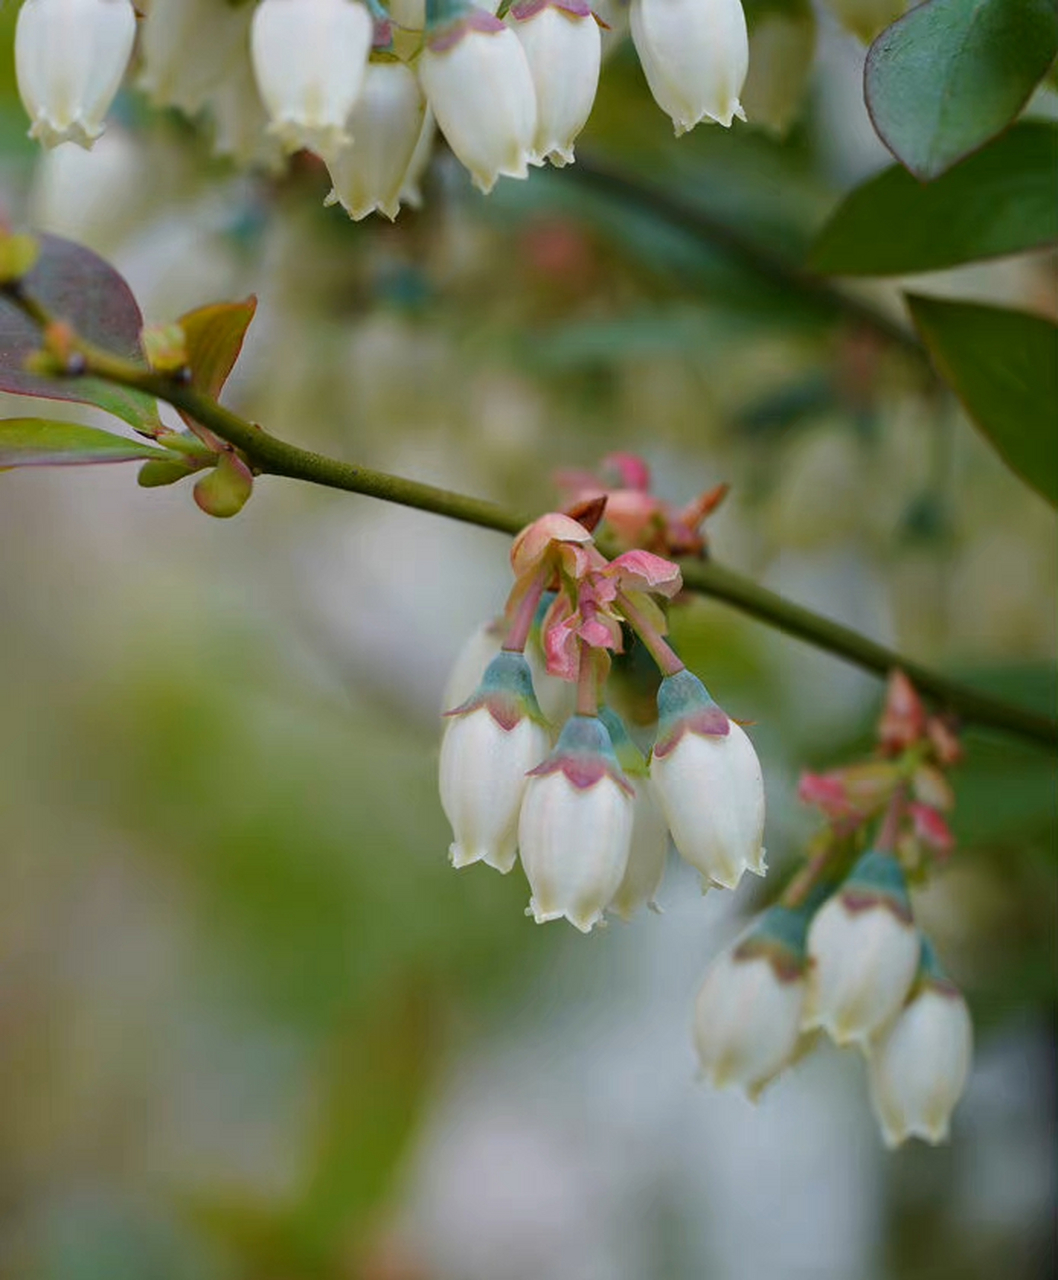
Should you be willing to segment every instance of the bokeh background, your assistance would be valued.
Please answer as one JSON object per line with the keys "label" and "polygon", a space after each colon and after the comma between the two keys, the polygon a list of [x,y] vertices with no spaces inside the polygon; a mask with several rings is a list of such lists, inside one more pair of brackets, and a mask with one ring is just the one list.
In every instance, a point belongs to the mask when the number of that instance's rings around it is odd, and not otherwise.
{"label": "bokeh background", "polygon": [[[689,870],[672,862],[660,899],[665,910],[583,936],[526,920],[522,873],[452,872],[435,786],[440,688],[463,639],[503,602],[506,544],[499,536],[356,497],[265,479],[236,521],[206,519],[183,488],[144,491],[119,466],[0,477],[0,1276],[20,1280],[977,1280],[1054,1276],[1055,770],[1044,752],[973,731],[958,779],[958,853],[915,906],[973,1007],[977,1037],[975,1070],[948,1148],[883,1152],[857,1057],[824,1048],[783,1077],[756,1106],[696,1083],[689,1029],[693,994],[705,965],[800,856],[814,823],[794,800],[798,770],[835,764],[868,745],[881,687],[870,677],[706,601],[681,611],[677,640],[725,707],[755,724],[769,790],[769,883],[702,897]],[[356,225],[322,204],[327,178],[307,160],[283,177],[239,174],[211,157],[203,132],[127,93],[97,150],[37,156],[13,88],[10,4],[0,14],[0,201],[9,220],[78,238],[114,260],[155,322],[213,300],[259,294],[260,311],[227,395],[238,408],[298,443],[533,510],[553,502],[552,473],[622,448],[642,453],[673,501],[729,479],[733,495],[710,525],[716,557],[798,600],[947,671],[1041,711],[1054,709],[1056,539],[1053,512],[1014,479],[907,357],[724,251],[565,173],[537,172],[482,199],[443,154],[429,171],[424,211]],[[824,19],[819,58],[801,116],[784,139],[754,128],[703,128],[675,143],[627,47],[614,53],[579,152],[648,179],[794,262],[844,190],[887,162],[860,100],[861,47]],[[1056,310],[1056,259],[1040,254],[917,280],[919,290]],[[866,289],[874,304],[900,316],[892,284]]]}

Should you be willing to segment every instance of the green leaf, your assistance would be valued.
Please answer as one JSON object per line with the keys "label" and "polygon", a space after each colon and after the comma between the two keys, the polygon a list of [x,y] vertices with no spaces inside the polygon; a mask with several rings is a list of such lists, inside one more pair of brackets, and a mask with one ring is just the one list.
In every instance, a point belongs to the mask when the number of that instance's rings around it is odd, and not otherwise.
{"label": "green leaf", "polygon": [[939,270],[967,262],[1033,249],[1058,240],[1058,123],[1038,121],[1020,123],[999,139],[925,186],[897,164],[862,184],[849,195],[819,235],[809,258],[811,269],[825,274],[878,276]]}
{"label": "green leaf", "polygon": [[[122,358],[142,360],[139,341],[144,318],[124,278],[101,257],[82,246],[50,234],[40,235],[41,256],[22,282],[26,292],[43,304],[55,319],[68,321],[82,338]],[[11,302],[0,294],[0,390],[42,398],[92,404],[113,414],[145,434],[153,435],[162,428],[154,399],[138,391],[111,385],[94,378],[52,379],[29,373],[25,367],[26,358],[41,347],[40,330]]]}
{"label": "green leaf", "polygon": [[1058,325],[1030,314],[981,305],[908,295],[907,301],[915,324],[937,368],[961,400],[967,412],[1010,468],[1046,499],[1058,507]]}
{"label": "green leaf", "polygon": [[926,0],[881,33],[869,50],[865,70],[865,98],[878,135],[901,163],[923,181],[935,178],[1005,129],[1018,114],[1058,51],[1058,13],[1052,0]]}
{"label": "green leaf", "polygon": [[166,452],[136,440],[125,438],[99,429],[61,421],[31,418],[0,420],[0,469],[34,466],[86,465],[142,459],[167,459],[171,457]]}

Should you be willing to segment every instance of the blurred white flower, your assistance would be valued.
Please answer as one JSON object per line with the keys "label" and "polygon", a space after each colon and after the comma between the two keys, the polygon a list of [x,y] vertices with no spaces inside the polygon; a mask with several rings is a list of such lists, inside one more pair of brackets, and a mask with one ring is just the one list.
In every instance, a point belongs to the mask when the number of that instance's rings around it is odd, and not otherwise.
{"label": "blurred white flower", "polygon": [[474,184],[487,194],[500,176],[526,178],[536,130],[537,112],[533,82],[525,52],[515,33],[484,9],[469,5],[456,19],[427,27],[427,42],[419,60],[419,77],[437,123],[457,158],[470,171]]}
{"label": "blurred white flower", "polygon": [[856,1044],[866,1051],[871,1037],[897,1014],[906,999],[920,962],[921,940],[912,920],[904,875],[897,860],[888,852],[870,851],[861,858],[841,888],[818,912],[809,929],[808,948],[811,961],[803,1026],[806,1030],[821,1026],[838,1045]]}
{"label": "blurred white flower", "polygon": [[744,935],[709,966],[695,1003],[695,1039],[702,1072],[718,1088],[736,1084],[752,1100],[795,1056],[801,1037],[801,1019],[805,994],[805,935],[810,913],[778,905],[768,910]]}
{"label": "blurred white flower", "polygon": [[193,115],[204,106],[212,93],[226,80],[236,59],[246,58],[253,5],[218,4],[215,0],[152,0],[140,27],[140,55],[142,67],[138,83],[155,105],[174,107]]}
{"label": "blurred white flower", "polygon": [[361,89],[374,34],[374,23],[366,7],[357,0],[262,0],[253,13],[251,44],[254,73],[271,121],[270,127],[288,151],[308,147],[329,161],[348,140],[347,122]]}
{"label": "blurred white flower", "polygon": [[811,6],[806,3],[802,6],[766,11],[749,30],[749,70],[741,93],[741,101],[749,121],[783,137],[797,118],[805,96],[816,49],[816,19]]}
{"label": "blurred white flower", "polygon": [[135,13],[130,0],[26,0],[18,14],[15,37],[15,62],[19,93],[32,122],[29,134],[49,148],[67,140],[89,149],[102,132],[104,118],[120,86],[133,47],[136,26]]}
{"label": "blurred white flower", "polygon": [[659,729],[649,771],[656,796],[670,828],[678,852],[702,873],[706,883],[734,889],[747,869],[761,876],[766,872],[763,838],[765,807],[761,768],[752,744],[741,727],[726,717],[697,678],[685,670],[664,679],[658,692]]}
{"label": "blurred white flower", "polygon": [[649,780],[644,777],[628,776],[635,792],[632,833],[627,864],[624,875],[609,905],[609,909],[628,921],[642,905],[656,907],[655,898],[663,878],[668,854],[669,834],[667,823],[652,796]]}
{"label": "blurred white flower", "polygon": [[427,104],[419,135],[403,180],[399,195],[401,204],[417,210],[422,207],[421,180],[427,169],[432,155],[437,130],[435,117]]}
{"label": "blurred white flower", "polygon": [[550,744],[533,693],[530,672],[522,655],[502,652],[490,664],[476,693],[454,714],[449,717],[442,742],[440,762],[440,797],[455,837],[449,853],[456,868],[482,861],[504,873],[511,871],[516,857],[518,818],[528,772],[544,758]]}
{"label": "blurred white flower", "polygon": [[576,687],[574,683],[551,674],[547,671],[546,659],[540,644],[539,630],[533,630],[526,645],[525,655],[532,671],[535,690],[543,712],[552,727],[557,731],[574,712],[576,699]]}
{"label": "blurred white flower", "polygon": [[271,171],[281,170],[284,162],[283,148],[278,138],[268,129],[269,119],[258,89],[249,55],[247,51],[229,64],[227,73],[217,82],[209,94],[206,105],[213,122],[213,150],[217,155],[230,157],[238,166],[259,167]]}
{"label": "blurred white flower", "polygon": [[586,0],[521,0],[510,9],[514,30],[526,54],[536,94],[537,122],[533,145],[536,160],[542,164],[546,159],[559,168],[574,161],[573,143],[588,119],[597,90],[601,59],[601,43],[599,27]]}
{"label": "blurred white flower", "polygon": [[[470,698],[477,688],[486,669],[501,649],[503,629],[495,619],[481,624],[467,639],[458,654],[445,684],[442,696],[442,713],[453,710]],[[534,671],[533,682],[535,692],[536,680]]]}
{"label": "blurred white flower", "polygon": [[973,1036],[971,1019],[965,1001],[957,989],[937,968],[928,943],[923,943],[924,960],[918,984],[906,1006],[871,1044],[869,1069],[872,1103],[887,1146],[895,1148],[911,1136],[936,1144],[949,1138],[950,1116],[964,1089],[971,1065]]}
{"label": "blurred white flower", "polygon": [[339,201],[355,221],[377,210],[393,221],[401,205],[401,193],[422,128],[425,104],[416,75],[402,62],[390,60],[368,63],[362,88],[349,121],[351,139],[327,165],[335,188],[327,202]]}
{"label": "blurred white flower", "polygon": [[908,7],[907,0],[826,0],[827,6],[842,25],[865,44],[872,42],[879,33],[903,14]]}
{"label": "blurred white flower", "polygon": [[[119,127],[110,127],[89,152],[74,144],[62,144],[43,154],[36,167],[31,198],[31,221],[35,228],[76,240],[103,254],[111,254],[124,235],[152,214],[152,201],[167,193],[159,192],[158,173],[150,161],[156,158],[156,152],[144,152],[131,133]],[[145,170],[153,181],[144,182]]]}
{"label": "blurred white flower", "polygon": [[659,106],[672,118],[677,137],[707,118],[729,127],[734,117],[745,118],[738,98],[748,70],[748,41],[746,24],[740,0],[632,0],[630,14],[633,41],[651,91]]}
{"label": "blurred white flower", "polygon": [[538,924],[564,917],[585,933],[598,923],[621,882],[627,863],[633,824],[633,792],[616,759],[607,730],[596,717],[576,715],[569,719],[552,754],[530,777],[521,809],[518,838],[522,863],[532,891],[530,910]]}

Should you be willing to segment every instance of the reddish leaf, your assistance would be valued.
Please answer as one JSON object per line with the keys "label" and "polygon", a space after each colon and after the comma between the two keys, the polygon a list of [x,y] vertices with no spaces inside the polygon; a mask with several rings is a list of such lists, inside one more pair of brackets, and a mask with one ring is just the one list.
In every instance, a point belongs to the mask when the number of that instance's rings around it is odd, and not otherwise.
{"label": "reddish leaf", "polygon": [[214,399],[218,397],[241,351],[247,330],[255,315],[257,299],[252,295],[243,302],[214,304],[199,308],[184,315],[179,322],[185,337],[188,360],[194,387]]}
{"label": "reddish leaf", "polygon": [[[55,319],[67,321],[83,339],[126,359],[141,360],[139,337],[143,322],[139,308],[124,278],[98,255],[76,243],[45,233],[39,237],[41,255],[22,283],[26,292],[43,304]],[[143,433],[152,435],[161,427],[154,400],[140,392],[107,384],[93,378],[49,379],[25,371],[25,359],[42,345],[39,330],[11,301],[0,295],[0,390],[37,397],[92,404],[116,415]]]}

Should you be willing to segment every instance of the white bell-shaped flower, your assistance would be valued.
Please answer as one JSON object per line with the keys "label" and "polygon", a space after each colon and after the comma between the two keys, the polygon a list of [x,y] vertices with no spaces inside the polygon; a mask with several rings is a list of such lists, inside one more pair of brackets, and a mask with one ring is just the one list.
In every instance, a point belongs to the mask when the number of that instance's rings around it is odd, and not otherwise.
{"label": "white bell-shaped flower", "polygon": [[521,654],[502,652],[490,663],[474,696],[450,714],[442,742],[440,762],[440,794],[443,809],[454,831],[449,857],[456,868],[482,861],[504,873],[511,871],[516,859],[518,816],[529,773],[548,752],[549,738],[533,691],[529,668]]}
{"label": "white bell-shaped flower", "polygon": [[547,672],[546,659],[540,644],[539,631],[534,631],[527,641],[525,653],[533,674],[534,686],[544,715],[557,732],[574,711],[576,700],[576,684]]}
{"label": "white bell-shaped flower", "polygon": [[730,127],[733,117],[744,118],[739,96],[748,70],[748,43],[747,28],[740,0],[632,0],[630,16],[633,41],[651,92],[660,107],[671,117],[678,137],[705,119]]}
{"label": "white bell-shaped flower", "polygon": [[249,5],[216,4],[216,0],[152,0],[140,28],[140,56],[142,67],[138,83],[156,105],[175,107],[191,115],[199,111],[230,73],[236,60],[246,56],[253,7]]}
{"label": "white bell-shaped flower", "polygon": [[290,152],[307,146],[329,161],[348,140],[347,122],[361,89],[374,34],[374,23],[365,5],[356,0],[262,0],[252,14],[251,49],[255,78],[271,120],[270,128]]}
{"label": "white bell-shaped flower", "polygon": [[971,1065],[973,1036],[971,1018],[963,996],[938,967],[928,942],[922,941],[923,962],[911,998],[893,1022],[885,1027],[871,1046],[869,1071],[872,1102],[886,1145],[893,1149],[910,1137],[918,1137],[934,1145],[948,1139],[951,1114],[963,1092]]}
{"label": "white bell-shaped flower", "polygon": [[740,97],[747,116],[753,125],[763,127],[777,136],[784,136],[796,119],[805,97],[816,49],[816,19],[811,5],[805,0],[804,4],[763,12],[749,31],[749,71]]}
{"label": "white bell-shaped flower", "polygon": [[514,30],[524,49],[532,76],[537,103],[537,123],[533,146],[536,161],[542,163],[547,159],[558,168],[573,162],[575,140],[589,118],[598,85],[601,59],[601,40],[599,27],[586,0],[521,0],[510,9]]}
{"label": "white bell-shaped flower", "polygon": [[400,201],[402,205],[414,209],[421,209],[423,202],[421,182],[428,167],[433,151],[437,132],[436,121],[432,111],[427,105],[419,136],[401,186]]}
{"label": "white bell-shaped flower", "polygon": [[455,155],[470,172],[475,185],[487,194],[501,175],[525,179],[532,156],[537,118],[535,91],[526,55],[515,33],[484,9],[455,0],[427,0],[427,41],[417,64],[421,83],[438,125]]}
{"label": "white bell-shaped flower", "polygon": [[230,157],[238,166],[260,168],[270,172],[280,172],[286,161],[281,141],[269,130],[269,118],[260,96],[247,50],[231,62],[226,74],[209,93],[206,104],[213,126],[213,150],[215,154]]}
{"label": "white bell-shaped flower", "polygon": [[519,841],[522,864],[532,891],[530,910],[538,924],[564,917],[585,933],[598,923],[617,890],[626,869],[633,826],[633,790],[616,760],[608,732],[597,717],[576,715],[567,721],[555,749],[544,763],[534,770],[527,786],[519,820]]}
{"label": "white bell-shaped flower", "polygon": [[327,202],[339,201],[355,221],[377,210],[393,221],[400,207],[400,194],[422,128],[425,104],[416,76],[407,66],[395,59],[368,63],[362,89],[349,121],[351,139],[328,164],[334,189]]}
{"label": "white bell-shaped flower", "polygon": [[19,93],[32,122],[29,135],[49,147],[71,140],[88,149],[103,130],[104,118],[120,86],[132,52],[136,26],[135,13],[130,0],[25,0],[18,14],[15,37],[15,62]]}
{"label": "white bell-shaped flower", "polygon": [[609,905],[610,909],[627,922],[644,904],[658,911],[655,899],[664,875],[668,855],[669,837],[668,826],[652,795],[649,779],[629,776],[634,790],[633,829],[625,873]]}
{"label": "white bell-shaped flower", "polygon": [[735,889],[745,870],[764,876],[766,869],[763,836],[765,808],[762,772],[754,749],[746,733],[723,713],[694,674],[685,670],[663,680],[658,694],[659,724],[650,770],[654,791],[680,855],[702,873],[706,884]]}
{"label": "white bell-shaped flower", "polygon": [[659,910],[655,901],[664,873],[668,855],[669,835],[667,823],[653,797],[645,760],[631,738],[621,718],[608,707],[603,707],[598,713],[609,733],[619,763],[634,790],[633,826],[628,859],[624,875],[608,908],[627,922],[643,904]]}
{"label": "white bell-shaped flower", "polygon": [[823,1028],[838,1045],[856,1044],[866,1051],[871,1037],[898,1013],[905,1001],[919,965],[921,941],[912,920],[904,873],[892,853],[874,850],[862,856],[838,892],[820,909],[809,928],[808,947],[811,962],[803,1028]]}
{"label": "white bell-shaped flower", "polygon": [[[442,711],[446,712],[461,705],[471,697],[477,689],[488,666],[501,650],[503,633],[502,620],[491,620],[480,625],[466,640],[458,653],[445,684],[442,696]],[[536,690],[535,673],[533,678],[534,694]]]}
{"label": "white bell-shaped flower", "polygon": [[768,910],[739,940],[710,964],[696,999],[694,1033],[702,1073],[719,1089],[731,1084],[742,1089],[751,1100],[794,1058],[800,1041],[807,961],[804,942],[811,911],[777,906]]}

